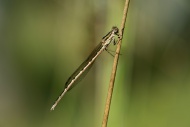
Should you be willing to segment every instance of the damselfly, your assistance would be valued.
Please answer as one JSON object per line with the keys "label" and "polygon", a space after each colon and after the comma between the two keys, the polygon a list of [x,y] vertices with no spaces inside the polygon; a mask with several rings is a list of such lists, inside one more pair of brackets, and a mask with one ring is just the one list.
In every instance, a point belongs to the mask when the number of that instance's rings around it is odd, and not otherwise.
{"label": "damselfly", "polygon": [[108,46],[112,41],[114,45],[116,44],[115,37],[116,35],[119,39],[120,35],[119,37],[119,30],[118,28],[114,26],[109,33],[102,38],[102,40],[93,51],[89,56],[78,68],[74,73],[70,76],[65,84],[65,88],[61,94],[55,102],[51,108],[51,110],[55,110],[54,109],[61,99],[65,94],[68,91],[72,88],[74,88],[72,87],[77,84],[75,83],[80,80],[81,75],[83,75],[88,72],[86,71],[89,70],[96,59],[105,49],[106,51]]}

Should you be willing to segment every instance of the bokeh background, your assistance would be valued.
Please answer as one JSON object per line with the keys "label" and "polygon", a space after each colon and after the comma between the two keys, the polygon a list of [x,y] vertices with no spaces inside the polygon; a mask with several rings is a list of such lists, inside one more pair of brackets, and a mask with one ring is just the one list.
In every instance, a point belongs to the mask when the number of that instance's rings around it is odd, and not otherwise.
{"label": "bokeh background", "polygon": [[[93,67],[86,77],[74,88],[65,95],[54,111],[50,112],[50,107],[61,92],[67,79],[79,65],[83,62],[93,49],[100,41],[103,36],[115,25],[119,27],[121,22],[124,4],[125,0],[18,0],[1,0],[0,3],[0,127],[100,127],[101,125],[113,59],[113,57],[105,52],[98,58]],[[129,10],[122,46],[115,85],[110,114],[108,123],[108,127],[190,127],[190,24],[190,0],[131,0]],[[110,46],[110,50],[114,50],[116,46]]]}

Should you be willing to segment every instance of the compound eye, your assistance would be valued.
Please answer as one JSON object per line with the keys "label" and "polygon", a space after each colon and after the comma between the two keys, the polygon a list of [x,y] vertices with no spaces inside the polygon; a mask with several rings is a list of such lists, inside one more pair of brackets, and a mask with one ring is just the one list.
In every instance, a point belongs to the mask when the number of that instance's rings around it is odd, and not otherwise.
{"label": "compound eye", "polygon": [[115,34],[117,34],[119,31],[119,29],[115,26],[113,26],[112,29]]}

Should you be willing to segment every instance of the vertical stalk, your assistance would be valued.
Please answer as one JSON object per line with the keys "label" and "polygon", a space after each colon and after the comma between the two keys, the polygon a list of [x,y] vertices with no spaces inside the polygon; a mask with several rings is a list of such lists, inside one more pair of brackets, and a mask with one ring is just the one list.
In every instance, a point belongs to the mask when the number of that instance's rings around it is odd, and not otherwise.
{"label": "vertical stalk", "polygon": [[105,107],[103,120],[102,123],[102,127],[107,127],[108,118],[110,109],[111,101],[113,92],[115,77],[116,77],[116,73],[119,57],[121,47],[122,39],[124,31],[125,24],[126,22],[127,14],[129,6],[129,4],[130,0],[126,0],[124,7],[123,16],[121,25],[120,30],[119,32],[121,37],[118,41],[118,44],[116,49],[116,53],[114,59],[111,75],[109,86],[108,92],[107,94],[107,98]]}

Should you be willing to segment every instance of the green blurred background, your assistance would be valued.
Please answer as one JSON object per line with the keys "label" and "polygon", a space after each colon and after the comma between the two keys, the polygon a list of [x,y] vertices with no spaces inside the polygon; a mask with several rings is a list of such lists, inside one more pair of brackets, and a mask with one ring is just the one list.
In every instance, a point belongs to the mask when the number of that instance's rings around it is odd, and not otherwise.
{"label": "green blurred background", "polygon": [[[99,42],[104,35],[115,25],[119,27],[121,22],[124,4],[125,0],[17,0],[1,0],[0,3],[0,127],[100,127],[101,125],[113,59],[113,57],[105,52],[98,58],[93,67],[86,77],[74,88],[65,95],[54,111],[50,112],[50,109],[55,100],[64,88],[65,81],[82,62]],[[190,127],[190,37],[190,0],[131,0],[123,41],[115,85],[110,114],[108,123],[108,127]],[[110,46],[110,49],[114,50],[115,46]]]}

